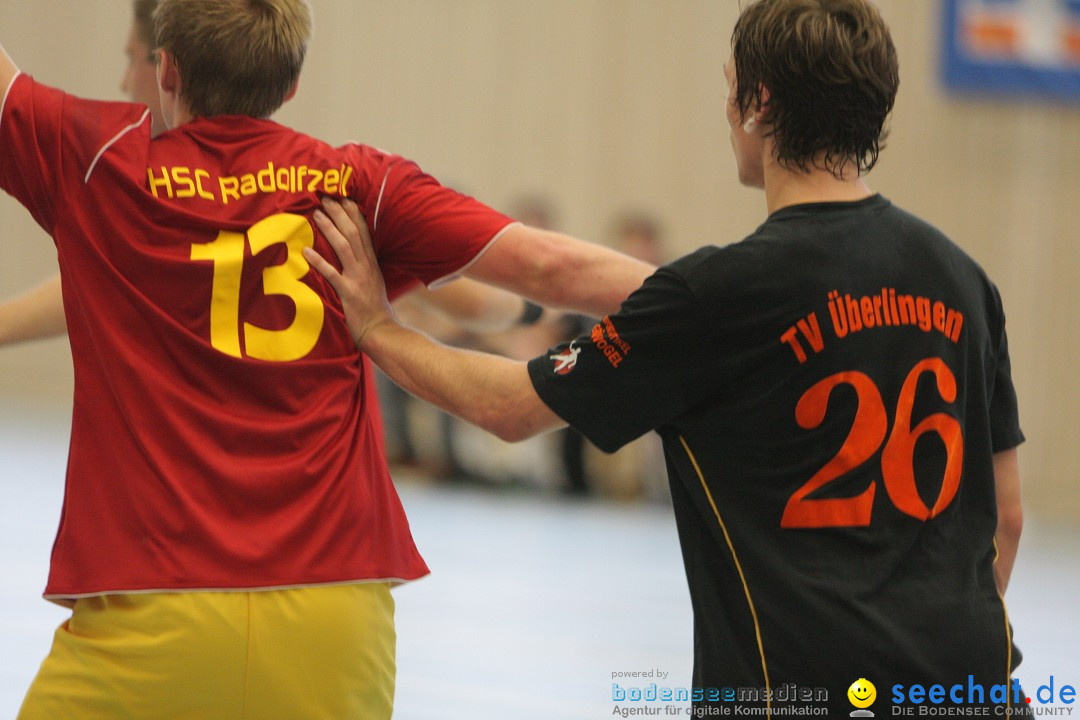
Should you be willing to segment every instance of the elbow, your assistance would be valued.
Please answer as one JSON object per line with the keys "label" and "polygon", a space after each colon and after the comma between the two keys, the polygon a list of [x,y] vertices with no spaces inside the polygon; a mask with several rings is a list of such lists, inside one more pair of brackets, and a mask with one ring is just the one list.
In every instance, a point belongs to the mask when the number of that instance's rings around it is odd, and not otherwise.
{"label": "elbow", "polygon": [[997,533],[999,540],[1013,544],[1018,543],[1022,533],[1024,520],[1022,509],[1018,507],[999,513]]}
{"label": "elbow", "polygon": [[496,436],[501,440],[508,443],[518,443],[526,440],[538,434],[530,428],[523,422],[515,418],[501,418],[494,419],[484,424],[484,428]]}
{"label": "elbow", "polygon": [[526,363],[502,359],[499,363],[498,382],[488,385],[481,397],[476,397],[467,405],[472,416],[465,418],[505,442],[514,443],[526,440],[553,428],[558,421],[557,416],[549,410],[534,389],[529,376]]}
{"label": "elbow", "polygon": [[528,439],[533,436],[519,428],[509,428],[503,426],[490,430],[501,440],[508,443],[518,443]]}
{"label": "elbow", "polygon": [[491,409],[476,421],[477,425],[505,442],[512,443],[518,443],[529,439],[541,433],[545,428],[533,419],[527,411],[522,409],[524,404],[503,403],[496,409]]}

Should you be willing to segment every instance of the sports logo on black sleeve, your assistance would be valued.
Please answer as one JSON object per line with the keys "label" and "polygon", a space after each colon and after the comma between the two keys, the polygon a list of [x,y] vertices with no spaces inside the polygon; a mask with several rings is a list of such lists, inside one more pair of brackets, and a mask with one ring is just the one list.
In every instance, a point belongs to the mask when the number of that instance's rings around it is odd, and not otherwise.
{"label": "sports logo on black sleeve", "polygon": [[559,353],[549,356],[549,359],[554,360],[554,373],[560,375],[565,375],[570,373],[576,366],[581,349],[572,342],[569,347]]}

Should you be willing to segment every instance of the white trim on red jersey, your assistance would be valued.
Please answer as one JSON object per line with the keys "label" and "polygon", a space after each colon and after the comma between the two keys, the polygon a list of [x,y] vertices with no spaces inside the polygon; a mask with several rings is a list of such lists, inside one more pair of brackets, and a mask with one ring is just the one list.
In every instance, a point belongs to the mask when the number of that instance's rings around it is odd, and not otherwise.
{"label": "white trim on red jersey", "polygon": [[508,231],[512,228],[524,224],[518,221],[515,221],[510,223],[497,232],[487,244],[467,263],[455,272],[432,281],[427,287],[430,289],[436,289],[450,282],[459,278],[488,251],[488,249]]}
{"label": "white trim on red jersey", "polygon": [[377,227],[380,209],[385,189],[394,166],[392,162],[386,173],[381,184],[378,197],[376,203],[375,213],[372,219],[371,228],[373,235]]}
{"label": "white trim on red jersey", "polygon": [[84,178],[84,184],[89,182],[90,176],[95,168],[98,161],[108,149],[130,131],[142,125],[151,114],[148,108],[144,113],[140,120],[124,128],[105,144],[100,149],[92,161]]}
{"label": "white trim on red jersey", "polygon": [[244,587],[171,588],[126,590],[113,590],[79,594],[44,594],[44,599],[65,607],[71,607],[75,600],[93,597],[120,595],[176,594],[207,593],[272,592],[309,588],[337,587],[355,584],[367,584],[388,583],[391,589],[413,581],[395,577],[365,578],[319,583],[306,583],[272,586]]}
{"label": "white trim on red jersey", "polygon": [[0,124],[2,124],[3,118],[3,113],[8,97],[15,82],[23,72],[17,70],[8,86],[5,90],[3,97],[0,101]]}

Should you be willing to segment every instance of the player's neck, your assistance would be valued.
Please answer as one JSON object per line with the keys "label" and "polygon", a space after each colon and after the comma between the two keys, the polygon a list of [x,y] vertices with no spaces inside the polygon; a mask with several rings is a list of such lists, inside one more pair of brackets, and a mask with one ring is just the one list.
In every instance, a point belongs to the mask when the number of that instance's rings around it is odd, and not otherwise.
{"label": "player's neck", "polygon": [[838,178],[832,172],[814,167],[808,173],[797,169],[787,169],[772,163],[764,168],[767,209],[770,215],[781,208],[799,204],[831,202],[852,202],[864,199],[873,194],[862,176],[853,173],[851,177]]}
{"label": "player's neck", "polygon": [[170,124],[169,122],[169,129],[174,129],[193,120],[193,116],[183,104],[177,103],[173,111]]}

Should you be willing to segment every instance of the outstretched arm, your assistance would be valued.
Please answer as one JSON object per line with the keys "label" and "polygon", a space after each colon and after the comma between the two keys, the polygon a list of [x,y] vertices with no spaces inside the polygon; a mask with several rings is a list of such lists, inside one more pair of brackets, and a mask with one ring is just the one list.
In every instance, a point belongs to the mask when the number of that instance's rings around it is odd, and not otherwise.
{"label": "outstretched arm", "polygon": [[[64,312],[60,278],[58,274],[48,280],[18,296],[0,304],[0,345],[8,344],[66,334],[66,322]],[[19,70],[1,45],[0,48],[0,108]]]}
{"label": "outstretched arm", "polygon": [[0,303],[0,345],[5,345],[66,334],[66,323],[63,305],[60,276],[58,274],[48,280],[14,298]]}
{"label": "outstretched arm", "polygon": [[523,225],[510,228],[466,270],[466,276],[506,289],[554,309],[575,311],[598,317],[616,312],[623,301],[653,273],[655,267],[612,249],[558,233]]}
{"label": "outstretched arm", "polygon": [[483,353],[447,347],[418,332],[398,324],[389,305],[366,224],[355,204],[347,200],[343,206],[327,199],[324,203],[326,213],[315,212],[316,223],[337,253],[342,265],[341,273],[312,249],[305,249],[305,257],[332,285],[343,301],[350,330],[360,350],[369,356],[398,384],[411,393],[508,441],[517,441],[565,425],[542,401],[533,389],[525,363]]}

